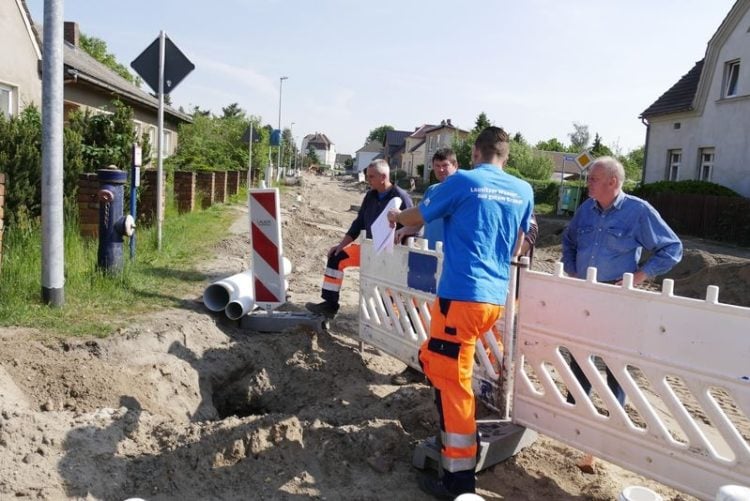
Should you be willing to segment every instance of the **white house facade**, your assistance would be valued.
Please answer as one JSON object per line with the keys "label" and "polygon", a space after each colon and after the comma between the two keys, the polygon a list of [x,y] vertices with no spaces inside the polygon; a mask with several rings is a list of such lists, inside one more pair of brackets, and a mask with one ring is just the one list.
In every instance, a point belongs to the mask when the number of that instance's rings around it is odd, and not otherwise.
{"label": "white house facade", "polygon": [[376,141],[372,141],[356,152],[356,157],[354,165],[355,169],[355,172],[363,172],[371,162],[378,157],[383,158],[383,145]]}
{"label": "white house facade", "polygon": [[641,114],[641,119],[647,124],[646,153],[643,181],[648,183],[664,180],[686,180],[695,179],[709,181],[729,187],[746,197],[750,197],[750,96],[750,0],[738,0],[709,42],[704,59],[700,61],[670,89]]}
{"label": "white house facade", "polygon": [[0,4],[0,32],[3,38],[3,48],[0,52],[0,114],[7,117],[16,115],[30,104],[35,103],[41,109],[41,80],[40,65],[42,56],[40,39],[34,28],[26,5],[23,0],[3,0]]}
{"label": "white house facade", "polygon": [[307,154],[309,147],[312,147],[322,165],[327,165],[331,167],[334,167],[336,163],[336,153],[334,143],[324,134],[317,132],[314,134],[309,134],[304,137],[302,143],[302,155]]}

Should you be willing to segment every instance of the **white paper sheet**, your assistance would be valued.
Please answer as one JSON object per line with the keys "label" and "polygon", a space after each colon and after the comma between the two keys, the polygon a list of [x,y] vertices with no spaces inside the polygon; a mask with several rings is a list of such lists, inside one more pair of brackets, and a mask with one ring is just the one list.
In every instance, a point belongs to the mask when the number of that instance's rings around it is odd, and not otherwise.
{"label": "white paper sheet", "polygon": [[389,201],[387,206],[382,211],[371,227],[373,242],[373,247],[377,256],[384,251],[388,252],[389,254],[393,252],[395,233],[395,227],[391,228],[387,218],[387,213],[392,209],[400,209],[402,202],[401,198],[395,197]]}

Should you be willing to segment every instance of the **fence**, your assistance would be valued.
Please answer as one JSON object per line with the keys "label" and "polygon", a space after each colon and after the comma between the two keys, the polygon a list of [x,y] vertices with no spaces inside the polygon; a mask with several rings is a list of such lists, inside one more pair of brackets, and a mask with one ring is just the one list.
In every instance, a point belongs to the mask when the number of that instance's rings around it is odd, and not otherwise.
{"label": "fence", "polygon": [[654,206],[669,225],[678,233],[685,234],[743,245],[750,245],[750,199],[738,197],[726,197],[705,195],[670,193],[658,193],[645,198]]}
{"label": "fence", "polygon": [[[492,333],[484,335],[484,343],[477,343],[474,388],[480,400],[501,404],[507,395],[497,395],[499,373],[490,358],[506,357],[504,367],[515,366],[511,377],[502,382],[512,390],[512,421],[701,498],[712,498],[722,484],[747,483],[750,473],[750,339],[747,333],[750,322],[750,309],[718,303],[718,287],[710,286],[706,301],[673,296],[673,282],[665,279],[662,293],[632,289],[632,276],[627,274],[623,287],[597,283],[594,268],[585,281],[563,277],[560,263],[554,276],[525,269],[521,270],[517,338],[513,352],[499,355]],[[392,254],[375,255],[370,241],[363,241],[360,275],[360,339],[418,369],[417,348],[428,336],[430,317],[428,305],[433,301],[442,262],[442,252],[425,250],[417,245],[397,246]],[[599,371],[608,368],[626,392],[628,403],[621,407]],[[567,364],[573,356],[593,386],[590,398],[586,395]],[[514,303],[511,297],[506,308],[508,326],[512,326]],[[513,336],[504,336],[509,352]],[[566,402],[569,391],[576,403]]]}

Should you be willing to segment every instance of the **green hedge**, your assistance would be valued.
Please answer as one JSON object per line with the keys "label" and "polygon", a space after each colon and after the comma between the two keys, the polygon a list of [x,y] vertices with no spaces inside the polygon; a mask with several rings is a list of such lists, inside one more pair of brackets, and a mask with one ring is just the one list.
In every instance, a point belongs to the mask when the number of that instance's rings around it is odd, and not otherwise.
{"label": "green hedge", "polygon": [[643,198],[660,193],[668,192],[673,193],[693,194],[734,197],[740,197],[741,195],[734,191],[724,186],[710,182],[694,180],[686,180],[682,181],[662,181],[643,185],[631,192],[636,196]]}

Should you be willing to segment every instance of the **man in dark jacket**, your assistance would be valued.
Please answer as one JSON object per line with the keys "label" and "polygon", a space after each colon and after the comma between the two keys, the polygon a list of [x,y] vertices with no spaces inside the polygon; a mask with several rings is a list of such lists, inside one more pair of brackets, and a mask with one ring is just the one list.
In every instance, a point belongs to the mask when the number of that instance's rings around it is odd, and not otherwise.
{"label": "man in dark jacket", "polygon": [[307,303],[306,308],[313,313],[332,319],[338,311],[340,290],[343,283],[344,268],[360,266],[360,245],[355,242],[362,230],[366,230],[366,237],[372,238],[371,227],[391,199],[398,197],[402,200],[402,209],[413,207],[413,203],[407,192],[390,182],[390,168],[386,161],[379,159],[373,161],[367,168],[367,180],[371,188],[365,196],[363,200],[357,216],[340,242],[328,250],[328,258],[324,275],[321,297],[324,301],[317,303]]}

